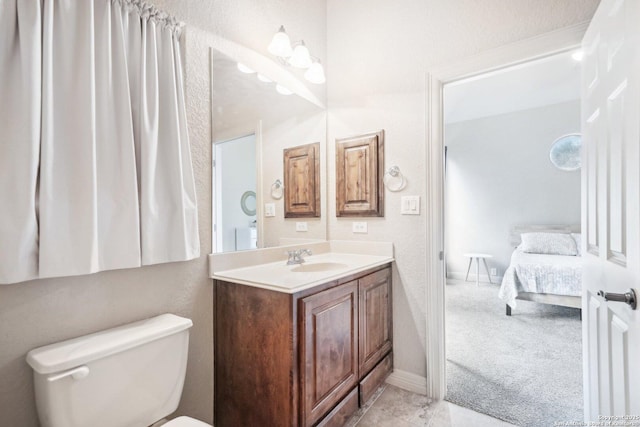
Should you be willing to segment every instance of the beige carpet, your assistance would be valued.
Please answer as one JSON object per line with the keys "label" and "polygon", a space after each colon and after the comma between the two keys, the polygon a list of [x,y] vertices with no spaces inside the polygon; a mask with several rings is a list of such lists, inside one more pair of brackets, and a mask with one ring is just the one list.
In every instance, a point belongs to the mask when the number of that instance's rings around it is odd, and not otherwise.
{"label": "beige carpet", "polygon": [[477,288],[473,282],[449,281],[445,289],[446,303],[447,400],[523,427],[536,427],[553,426],[555,422],[581,422],[583,414],[581,326],[578,309],[553,306],[519,300],[511,318],[505,315],[505,306],[497,296],[499,286],[482,283]]}

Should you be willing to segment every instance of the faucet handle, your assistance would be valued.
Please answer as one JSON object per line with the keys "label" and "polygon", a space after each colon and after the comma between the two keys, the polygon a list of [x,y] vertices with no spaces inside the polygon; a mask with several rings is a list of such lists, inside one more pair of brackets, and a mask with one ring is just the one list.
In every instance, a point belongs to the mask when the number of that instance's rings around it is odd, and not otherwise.
{"label": "faucet handle", "polygon": [[299,250],[289,250],[285,252],[288,256],[287,265],[299,264],[301,259]]}
{"label": "faucet handle", "polygon": [[310,250],[305,248],[300,250],[300,254],[302,255],[303,253],[307,255],[312,255],[312,251]]}

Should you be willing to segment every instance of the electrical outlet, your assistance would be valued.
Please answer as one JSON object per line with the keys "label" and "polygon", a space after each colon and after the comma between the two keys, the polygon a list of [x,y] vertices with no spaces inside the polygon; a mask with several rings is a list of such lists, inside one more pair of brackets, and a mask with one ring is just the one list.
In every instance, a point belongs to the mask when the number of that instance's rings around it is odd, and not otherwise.
{"label": "electrical outlet", "polygon": [[368,231],[367,222],[353,222],[352,225],[352,232],[355,233],[368,233]]}
{"label": "electrical outlet", "polygon": [[497,276],[497,269],[495,268],[491,268],[490,271],[491,276]]}
{"label": "electrical outlet", "polygon": [[307,222],[296,222],[296,231],[299,232],[304,232],[308,231],[308,226]]}

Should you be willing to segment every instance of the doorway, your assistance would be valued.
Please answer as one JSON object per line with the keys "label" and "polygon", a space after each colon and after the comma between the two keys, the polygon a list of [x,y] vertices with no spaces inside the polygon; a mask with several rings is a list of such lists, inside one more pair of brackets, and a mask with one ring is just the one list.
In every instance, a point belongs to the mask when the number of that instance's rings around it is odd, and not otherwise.
{"label": "doorway", "polygon": [[214,195],[215,207],[213,228],[215,248],[214,252],[226,252],[253,249],[257,249],[256,192],[256,134],[252,134],[214,143],[213,156]]}
{"label": "doorway", "polygon": [[425,274],[427,285],[425,295],[426,319],[426,390],[428,395],[437,399],[444,399],[446,392],[446,369],[444,308],[445,271],[444,264],[444,157],[443,110],[442,102],[444,84],[453,82],[555,54],[579,48],[588,23],[583,23],[574,26],[510,44],[459,61],[448,66],[431,70],[425,74],[426,100],[426,143],[425,162],[428,166],[426,199],[434,201],[427,206],[427,221]]}
{"label": "doorway", "polygon": [[[550,149],[559,137],[580,132],[580,62],[572,58],[572,52],[566,52],[444,85],[445,191],[445,244],[447,283],[445,288],[447,368],[447,400],[521,426],[551,425],[557,421],[582,421],[582,396],[581,327],[579,309],[526,301],[513,302],[508,292],[520,276],[546,297],[545,291],[565,294],[580,306],[581,268],[576,242],[570,231],[580,231],[580,172],[560,170],[550,161]],[[571,255],[531,254],[515,250],[521,235],[563,239],[572,245]],[[514,307],[512,317],[505,313],[505,303]]]}

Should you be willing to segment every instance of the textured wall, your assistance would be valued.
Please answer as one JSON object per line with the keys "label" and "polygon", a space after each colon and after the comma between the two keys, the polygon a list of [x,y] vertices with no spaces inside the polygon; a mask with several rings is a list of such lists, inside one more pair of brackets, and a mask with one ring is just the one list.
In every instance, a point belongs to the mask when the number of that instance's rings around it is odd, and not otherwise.
{"label": "textured wall", "polygon": [[[328,0],[327,16],[328,121],[328,159],[334,158],[334,139],[381,129],[386,131],[385,161],[387,166],[397,164],[408,179],[408,187],[401,193],[386,193],[386,214],[384,219],[368,219],[369,233],[365,235],[352,235],[351,220],[335,218],[335,175],[333,162],[329,162],[330,176],[328,191],[329,209],[329,238],[393,241],[397,260],[393,275],[395,368],[424,376],[426,371],[425,354],[425,256],[426,219],[424,214],[427,172],[425,165],[425,108],[424,73],[428,70],[466,56],[590,19],[598,5],[598,0],[406,0],[401,2],[385,0]],[[401,216],[399,202],[402,195],[422,195],[422,216]]]}
{"label": "textured wall", "polygon": [[[573,101],[555,105],[450,124],[445,129],[447,150],[446,219],[447,272],[465,274],[469,260],[462,255],[466,252],[492,253],[493,258],[488,260],[489,266],[497,268],[500,277],[508,266],[513,249],[510,239],[512,226],[527,224],[580,224],[580,171],[566,172],[555,168],[549,159],[549,150],[554,140],[563,135],[580,132],[580,101]],[[486,273],[481,266],[481,276]]]}
{"label": "textured wall", "polygon": [[[209,48],[217,37],[224,37],[267,55],[266,46],[274,32],[284,23],[293,39],[304,38],[313,53],[326,59],[326,4],[322,0],[262,2],[258,0],[151,0],[155,4],[187,24],[182,41],[185,75],[187,113],[199,211],[201,258],[190,262],[166,264],[136,269],[103,272],[93,275],[35,281],[0,287],[0,426],[38,427],[31,370],[25,362],[26,353],[32,348],[166,312],[171,312],[193,319],[187,375],[182,399],[176,415],[186,414],[210,423],[213,419],[213,292],[206,257],[211,250],[211,130]],[[324,99],[325,85],[314,88],[318,97]]]}
{"label": "textured wall", "polygon": [[199,211],[199,233],[201,245],[201,258],[189,262],[165,264],[135,269],[109,271],[90,275],[41,280],[0,287],[0,426],[33,427],[38,425],[31,370],[25,361],[26,353],[33,348],[168,312],[191,318],[195,324],[191,330],[190,351],[185,388],[180,411],[209,422],[213,417],[213,345],[212,341],[213,289],[208,274],[207,255],[211,249],[210,151],[208,101],[206,94],[200,95],[202,85],[189,69],[207,67],[209,63],[199,64],[186,54],[187,113]]}

